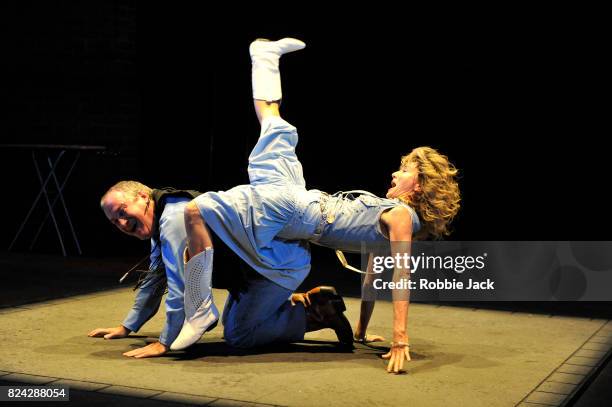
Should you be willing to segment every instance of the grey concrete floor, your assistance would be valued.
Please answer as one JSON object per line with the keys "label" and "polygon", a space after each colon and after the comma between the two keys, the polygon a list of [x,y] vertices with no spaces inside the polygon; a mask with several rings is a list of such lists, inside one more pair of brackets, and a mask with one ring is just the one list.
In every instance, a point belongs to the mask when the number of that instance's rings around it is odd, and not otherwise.
{"label": "grey concrete floor", "polygon": [[[325,330],[308,334],[304,343],[247,351],[235,351],[224,344],[220,327],[209,333],[196,345],[187,351],[170,353],[160,358],[136,360],[123,357],[121,353],[156,339],[165,317],[162,311],[137,333],[128,338],[108,341],[86,337],[87,332],[96,327],[118,325],[130,307],[133,297],[132,289],[119,289],[0,310],[0,370],[5,381],[22,381],[24,377],[42,377],[41,381],[59,383],[57,379],[70,380],[73,388],[104,394],[116,394],[150,400],[182,400],[188,403],[255,403],[296,406],[327,405],[396,405],[443,406],[454,405],[490,406],[537,405],[532,403],[561,404],[574,385],[564,384],[561,390],[554,386],[560,380],[583,381],[592,365],[596,366],[612,344],[612,329],[605,319],[567,317],[418,304],[410,305],[410,332],[413,359],[404,375],[388,375],[379,356],[384,350],[358,345],[353,352],[340,352],[333,344],[336,338],[331,330]],[[391,303],[379,302],[376,307],[369,332],[390,336]],[[349,320],[355,321],[359,311],[358,299],[347,298]],[[225,291],[215,290],[216,302],[221,305],[225,298]]]}

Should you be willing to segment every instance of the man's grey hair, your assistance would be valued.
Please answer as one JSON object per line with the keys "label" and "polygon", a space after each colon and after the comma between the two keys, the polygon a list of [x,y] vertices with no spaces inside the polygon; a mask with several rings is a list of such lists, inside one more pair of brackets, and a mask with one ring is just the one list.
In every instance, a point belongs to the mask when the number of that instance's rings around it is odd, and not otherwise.
{"label": "man's grey hair", "polygon": [[105,199],[109,193],[116,191],[122,192],[128,199],[135,199],[140,192],[144,192],[150,196],[152,191],[151,188],[137,181],[129,180],[121,181],[110,187],[102,197],[100,201],[100,206],[103,207]]}

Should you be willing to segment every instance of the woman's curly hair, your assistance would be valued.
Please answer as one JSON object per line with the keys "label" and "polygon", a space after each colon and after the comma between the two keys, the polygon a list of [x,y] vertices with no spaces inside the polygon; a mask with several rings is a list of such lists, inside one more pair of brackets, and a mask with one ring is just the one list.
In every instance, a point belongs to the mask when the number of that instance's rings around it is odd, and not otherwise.
{"label": "woman's curly hair", "polygon": [[449,225],[460,209],[460,192],[456,179],[458,171],[453,164],[449,162],[448,157],[429,147],[419,147],[414,149],[407,155],[402,157],[401,166],[403,167],[410,163],[415,163],[419,173],[418,180],[420,187],[420,191],[407,197],[400,197],[400,199],[415,209],[419,216],[422,226],[421,231],[417,234],[417,238],[431,237],[436,240],[450,234]]}

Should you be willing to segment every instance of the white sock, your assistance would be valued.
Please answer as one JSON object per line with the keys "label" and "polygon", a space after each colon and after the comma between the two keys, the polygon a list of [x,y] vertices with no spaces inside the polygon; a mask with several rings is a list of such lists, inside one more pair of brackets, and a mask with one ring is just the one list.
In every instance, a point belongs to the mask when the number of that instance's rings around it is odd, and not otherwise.
{"label": "white sock", "polygon": [[214,248],[206,248],[203,252],[199,253],[191,258],[185,265],[185,276],[184,309],[187,320],[193,316],[201,305],[210,298],[212,298],[212,282],[213,262]]}
{"label": "white sock", "polygon": [[284,38],[277,41],[256,40],[250,44],[249,51],[251,56],[252,66],[252,80],[253,98],[270,102],[282,100],[281,81],[279,67],[279,63],[280,57],[284,54],[302,49],[306,46],[302,41],[291,38]]}

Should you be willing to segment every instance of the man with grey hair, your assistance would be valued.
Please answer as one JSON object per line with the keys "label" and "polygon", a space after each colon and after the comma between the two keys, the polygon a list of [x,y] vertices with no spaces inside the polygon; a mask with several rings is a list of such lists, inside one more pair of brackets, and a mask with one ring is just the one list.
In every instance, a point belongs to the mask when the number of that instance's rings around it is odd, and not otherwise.
{"label": "man with grey hair", "polygon": [[[219,312],[212,299],[212,273],[202,273],[198,288],[204,288],[209,294],[205,299],[198,293],[185,292],[185,280],[190,278],[185,272],[184,252],[187,245],[187,235],[184,215],[187,204],[202,193],[192,190],[178,190],[171,188],[153,189],[137,181],[121,181],[110,188],[101,198],[100,205],[109,221],[125,234],[144,240],[151,239],[150,269],[138,285],[139,290],[132,308],[120,326],[109,328],[98,328],[91,331],[88,336],[109,339],[123,338],[138,330],[157,313],[166,287],[168,291],[166,302],[166,321],[158,341],[141,348],[122,353],[126,356],[138,358],[161,356],[171,349],[181,349],[176,344],[181,330],[189,329],[194,322],[203,325],[201,334],[216,327],[219,317]],[[318,287],[308,292],[312,295],[294,294],[289,298],[292,305],[299,303],[304,306],[310,322],[306,326],[297,328],[302,334],[293,339],[301,339],[304,330],[308,331],[329,328],[334,329],[339,337],[350,335],[350,325],[342,314],[325,308],[328,304],[321,307],[316,304],[318,292],[326,292],[324,287]],[[276,326],[261,327],[271,331],[264,334],[270,341],[263,340],[260,344],[276,341],[273,334],[290,330],[294,324],[272,315],[241,310],[236,307],[225,308],[224,319],[239,320],[243,329],[251,329],[270,316]],[[257,290],[266,280],[251,268],[243,272],[232,264],[225,273],[225,284],[233,297]],[[186,318],[192,307],[191,314],[197,309],[206,309],[194,318]],[[225,341],[235,342],[233,335],[225,330]],[[270,300],[265,297],[257,299],[263,308]],[[283,315],[295,314],[295,312],[279,312]],[[216,249],[230,250],[222,245]]]}
{"label": "man with grey hair", "polygon": [[[344,314],[345,304],[333,287],[317,287],[304,295],[293,293],[310,272],[310,254],[308,244],[299,233],[276,237],[274,229],[284,221],[281,215],[272,222],[266,221],[257,229],[262,232],[258,236],[251,235],[251,225],[242,228],[246,219],[220,216],[215,232],[229,248],[250,266],[251,275],[245,275],[243,289],[231,292],[225,305],[223,319],[225,341],[234,347],[247,348],[273,343],[284,343],[302,340],[305,333],[327,328],[333,329],[342,345],[352,347],[353,338],[351,326]],[[123,354],[139,358],[161,355],[170,349],[179,350],[188,348],[217,323],[219,314],[212,297],[213,250],[211,234],[198,232],[205,227],[195,204],[189,205],[184,191],[178,191],[179,195],[166,194],[163,202],[157,194],[159,190],[147,191],[144,185],[129,181],[115,185],[104,195],[101,204],[108,219],[124,233],[142,239],[152,238],[152,248],[159,246],[168,279],[167,322],[158,342]],[[286,137],[277,137],[274,128],[266,134],[262,125],[262,137],[268,144],[258,142],[250,157],[249,168],[252,184],[261,184],[264,191],[274,181],[304,184],[301,168],[293,153],[297,137],[287,140],[294,133],[286,132]],[[257,108],[263,102],[269,109],[277,108],[281,98],[279,60],[283,54],[304,48],[305,44],[298,40],[287,38],[274,42],[258,40],[251,44],[253,94]],[[268,206],[255,188],[238,197],[245,190],[239,186],[231,203],[215,205],[220,214],[237,201],[245,211],[256,216],[268,210],[271,217],[288,209]],[[144,311],[152,308],[140,304],[138,300],[122,327],[91,331],[90,336],[121,337],[136,329],[153,315]],[[241,235],[241,242],[248,241],[257,248],[257,256],[250,257],[228,238],[228,230]],[[279,206],[293,204],[280,193],[276,196]],[[288,160],[278,158],[286,150],[292,152]],[[189,251],[185,251],[187,236],[187,228],[190,232]],[[312,207],[316,209],[318,201],[312,200]],[[290,222],[299,222],[297,217]]]}
{"label": "man with grey hair", "polygon": [[[137,181],[121,181],[110,188],[101,199],[100,205],[109,221],[124,233],[142,240],[151,239],[150,270],[145,274],[145,278],[140,282],[134,305],[122,323],[116,327],[95,329],[89,333],[89,337],[103,337],[107,339],[123,338],[136,331],[157,313],[166,287],[168,291],[166,302],[166,321],[158,341],[141,348],[124,353],[125,356],[140,358],[161,355],[167,351],[180,332],[184,322],[184,284],[183,253],[186,246],[186,233],[184,221],[184,208],[189,201],[201,193],[194,191],[175,190],[171,188],[153,189]],[[213,320],[208,330],[214,328],[219,314],[213,303],[211,312]]]}

